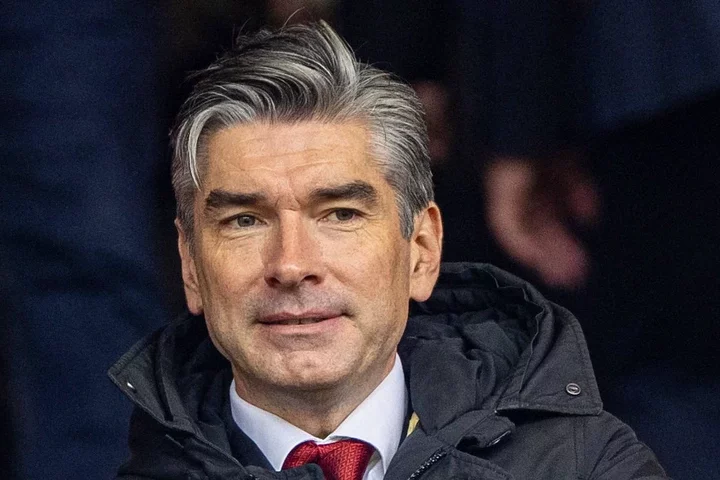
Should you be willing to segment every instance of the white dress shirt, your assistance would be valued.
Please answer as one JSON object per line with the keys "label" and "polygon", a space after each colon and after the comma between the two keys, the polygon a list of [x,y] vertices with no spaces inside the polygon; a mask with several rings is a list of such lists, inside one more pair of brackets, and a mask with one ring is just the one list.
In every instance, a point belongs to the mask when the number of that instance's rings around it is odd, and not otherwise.
{"label": "white dress shirt", "polygon": [[405,384],[404,374],[400,358],[396,355],[395,363],[390,373],[366,399],[340,424],[336,430],[323,439],[319,439],[275,415],[248,403],[237,394],[234,379],[230,387],[230,396],[232,416],[236,424],[259,448],[276,471],[280,471],[287,456],[296,446],[306,441],[313,441],[319,444],[326,444],[349,438],[361,440],[373,446],[375,450],[363,477],[364,480],[382,480],[390,462],[396,452],[403,434],[403,427],[407,412],[408,393]]}

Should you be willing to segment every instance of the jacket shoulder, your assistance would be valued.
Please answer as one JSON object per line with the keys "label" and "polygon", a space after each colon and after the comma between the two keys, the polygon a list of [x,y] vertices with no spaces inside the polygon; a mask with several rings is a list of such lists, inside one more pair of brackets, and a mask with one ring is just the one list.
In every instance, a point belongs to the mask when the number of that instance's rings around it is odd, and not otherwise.
{"label": "jacket shoulder", "polygon": [[641,479],[645,480],[669,478],[652,451],[638,439],[631,428],[609,413],[603,411],[600,415],[580,417],[580,421],[575,430],[576,441],[584,453],[582,461],[579,466],[584,478],[595,480],[626,479]]}
{"label": "jacket shoulder", "polygon": [[514,427],[513,432],[488,451],[486,458],[505,469],[516,478],[575,478],[587,480],[652,480],[669,478],[659,464],[651,450],[638,440],[630,428],[612,415],[604,411],[593,415],[556,414],[549,412],[523,411],[510,414]]}

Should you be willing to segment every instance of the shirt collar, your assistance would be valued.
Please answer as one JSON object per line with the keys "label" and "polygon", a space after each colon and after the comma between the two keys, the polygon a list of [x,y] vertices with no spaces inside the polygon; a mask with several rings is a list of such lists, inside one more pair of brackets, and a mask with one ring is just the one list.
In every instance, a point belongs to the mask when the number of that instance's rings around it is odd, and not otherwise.
{"label": "shirt collar", "polygon": [[234,379],[230,386],[230,397],[232,417],[238,426],[259,448],[276,471],[280,471],[287,455],[299,444],[309,440],[319,443],[329,443],[346,438],[352,438],[364,441],[373,446],[379,454],[385,472],[399,445],[407,410],[408,393],[405,385],[404,372],[398,354],[391,371],[372,393],[325,439],[317,438],[273,414],[248,403],[236,393]]}

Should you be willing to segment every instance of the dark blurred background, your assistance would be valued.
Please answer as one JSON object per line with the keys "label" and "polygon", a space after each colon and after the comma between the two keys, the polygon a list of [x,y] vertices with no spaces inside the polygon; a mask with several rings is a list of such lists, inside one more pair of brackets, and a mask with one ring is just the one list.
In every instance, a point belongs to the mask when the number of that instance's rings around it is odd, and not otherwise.
{"label": "dark blurred background", "polygon": [[187,88],[186,73],[206,66],[240,34],[290,22],[326,19],[342,33],[361,59],[398,74],[413,85],[426,106],[437,193],[446,225],[445,261],[490,261],[534,281],[552,299],[576,312],[586,332],[606,408],[630,424],[677,479],[720,478],[720,361],[717,344],[720,339],[720,200],[720,6],[715,0],[537,0],[529,3],[509,0],[363,0],[169,1],[42,0],[4,3],[0,24],[1,147],[0,230],[0,479],[109,478],[127,455],[126,434],[130,405],[105,377],[105,370],[138,339],[167,322],[184,307],[176,252],[167,133]]}

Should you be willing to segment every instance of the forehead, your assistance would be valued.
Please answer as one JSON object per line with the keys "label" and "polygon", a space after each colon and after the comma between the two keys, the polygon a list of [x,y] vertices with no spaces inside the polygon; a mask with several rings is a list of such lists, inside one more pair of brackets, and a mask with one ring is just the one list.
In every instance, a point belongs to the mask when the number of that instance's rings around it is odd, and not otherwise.
{"label": "forehead", "polygon": [[204,188],[215,188],[231,183],[242,183],[249,187],[261,187],[253,183],[277,184],[288,181],[320,182],[330,176],[352,177],[356,180],[377,181],[385,180],[370,152],[368,129],[361,123],[336,123],[303,122],[294,124],[271,124],[259,123],[233,126],[222,130],[211,136],[208,143]]}

